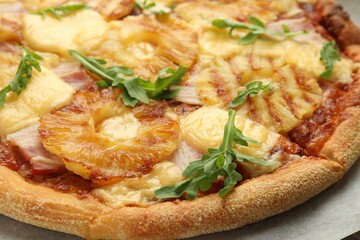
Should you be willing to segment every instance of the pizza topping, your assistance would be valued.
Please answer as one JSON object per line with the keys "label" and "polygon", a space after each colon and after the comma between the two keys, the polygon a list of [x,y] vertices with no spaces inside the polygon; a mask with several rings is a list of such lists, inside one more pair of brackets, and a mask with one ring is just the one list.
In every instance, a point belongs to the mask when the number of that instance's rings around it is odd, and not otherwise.
{"label": "pizza topping", "polygon": [[63,62],[56,66],[57,67],[52,68],[52,71],[60,78],[71,86],[76,90],[84,90],[84,91],[88,89],[95,84],[94,83],[94,82],[78,62]]}
{"label": "pizza topping", "polygon": [[133,0],[94,0],[88,3],[92,8],[98,12],[108,20],[108,21],[121,19],[125,17],[130,14],[133,10],[135,6],[135,1]]}
{"label": "pizza topping", "polygon": [[158,199],[171,198],[179,198],[186,192],[186,199],[194,199],[197,195],[199,190],[206,191],[210,189],[212,185],[218,178],[220,176],[224,176],[224,187],[219,191],[219,195],[223,197],[228,194],[237,183],[242,180],[242,176],[236,171],[237,164],[233,161],[240,162],[249,162],[266,165],[273,165],[273,163],[264,161],[264,160],[241,153],[236,150],[233,145],[236,143],[242,146],[248,146],[248,142],[253,143],[258,143],[255,140],[244,135],[242,131],[236,128],[235,123],[235,118],[236,112],[233,110],[229,110],[229,118],[224,130],[223,139],[218,149],[209,148],[208,150],[209,154],[205,154],[201,160],[194,161],[183,171],[183,176],[188,178],[186,181],[179,182],[174,185],[161,188],[155,191],[156,196]]}
{"label": "pizza topping", "polygon": [[180,143],[179,146],[168,159],[172,162],[175,163],[178,168],[182,171],[195,159],[199,159],[202,157],[203,153],[191,146],[187,141],[183,139]]}
{"label": "pizza topping", "polygon": [[326,79],[331,79],[334,69],[334,63],[337,61],[341,61],[341,57],[340,56],[337,48],[336,47],[336,43],[334,42],[326,42],[323,47],[321,51],[321,55],[320,59],[325,66],[325,70],[320,76],[321,78]]}
{"label": "pizza topping", "polygon": [[42,15],[40,16],[45,17],[45,15],[48,15],[58,19],[68,16],[72,14],[77,11],[84,9],[86,9],[90,8],[86,5],[82,4],[73,4],[75,5],[57,6],[58,7],[47,8],[33,12],[35,14]]}
{"label": "pizza topping", "polygon": [[[44,66],[41,67],[42,72],[33,71],[31,80],[28,83],[26,88],[22,90],[21,94],[17,95],[14,93],[8,93],[4,106],[0,108],[0,136],[4,137],[8,134],[19,130],[36,123],[40,117],[58,108],[70,103],[71,101],[74,90],[67,84],[60,79],[50,70]],[[16,75],[16,68],[20,60],[18,56],[11,53],[2,52],[0,55],[0,62],[2,63],[0,66],[0,87],[7,87]]]}
{"label": "pizza topping", "polygon": [[[167,157],[176,149],[179,135],[179,124],[164,101],[151,102],[147,105],[139,105],[134,108],[128,108],[118,99],[119,93],[110,89],[99,90],[93,89],[86,92],[77,92],[71,105],[63,108],[41,118],[39,130],[41,140],[47,150],[61,157],[65,163],[66,168],[85,178],[100,182],[118,181],[119,179],[139,176],[149,173],[155,164]],[[116,129],[121,126],[124,132],[119,136],[113,136],[120,132]]]}
{"label": "pizza topping", "polygon": [[114,66],[106,68],[102,65],[106,64],[106,61],[86,57],[75,51],[71,50],[69,54],[76,59],[91,72],[101,79],[97,84],[100,88],[112,87],[119,88],[123,90],[121,97],[125,105],[134,107],[139,101],[146,104],[149,104],[149,98],[155,99],[159,99],[163,98],[167,99],[172,97],[178,93],[178,89],[169,90],[169,85],[176,85],[180,83],[182,78],[186,72],[186,68],[181,66],[176,70],[169,68],[161,70],[158,74],[157,79],[153,82],[142,79],[138,76],[134,76],[134,72],[129,68],[122,66]]}
{"label": "pizza topping", "polygon": [[16,171],[21,167],[21,162],[20,160],[13,150],[10,144],[6,143],[0,142],[0,165],[3,166],[8,167],[8,168],[13,170]]}
{"label": "pizza topping", "polygon": [[32,14],[26,14],[23,18],[23,36],[28,45],[35,50],[46,52],[56,53],[63,57],[68,57],[68,50],[73,49],[77,50],[87,44],[99,44],[105,36],[108,29],[109,25],[100,14],[93,10],[89,9],[86,9],[81,11],[77,11],[65,18],[58,19],[50,17],[44,18],[38,15]]}
{"label": "pizza topping", "polygon": [[246,90],[239,92],[237,97],[233,100],[229,107],[232,108],[234,108],[244,103],[248,97],[253,97],[263,92],[269,91],[273,89],[274,88],[272,85],[268,84],[269,85],[264,85],[263,82],[259,81],[253,81],[255,82],[251,82],[243,86],[247,89]]}
{"label": "pizza topping", "polygon": [[83,54],[90,56],[96,59],[104,59],[108,62],[109,66],[127,66],[143,79],[150,79],[155,80],[159,71],[168,68],[178,69],[180,65],[187,68],[191,67],[196,60],[197,48],[197,34],[184,22],[172,16],[169,16],[162,20],[158,20],[153,16],[140,15],[136,16],[130,16],[121,21],[114,21],[109,23],[110,28],[105,35],[100,43],[93,41],[86,42],[79,51]]}
{"label": "pizza topping", "polygon": [[260,20],[255,17],[251,16],[247,20],[251,23],[238,22],[230,20],[220,19],[216,19],[212,21],[212,25],[219,28],[230,28],[230,35],[234,29],[245,29],[251,31],[247,35],[239,39],[239,44],[245,45],[253,43],[259,36],[270,36],[275,35],[273,36],[288,37],[292,37],[307,33],[306,31],[295,32],[291,32],[289,26],[285,25],[282,25],[283,31],[271,31],[267,30],[265,24]]}
{"label": "pizza topping", "polygon": [[22,58],[19,65],[15,76],[8,86],[7,86],[0,91],[0,108],[4,105],[6,97],[9,92],[14,92],[18,95],[25,89],[32,76],[32,70],[35,69],[39,72],[41,72],[41,68],[40,65],[39,60],[42,60],[42,57],[33,52],[26,49],[26,48],[22,46],[20,47],[22,54]]}
{"label": "pizza topping", "polygon": [[323,103],[314,113],[310,118],[305,120],[298,126],[290,131],[289,134],[290,139],[298,144],[306,150],[308,154],[317,156],[324,144],[331,136],[340,123],[349,117],[341,113],[345,110],[344,109],[360,105],[359,80],[356,80],[350,85],[339,83],[335,83],[327,81],[322,83],[322,87],[324,90],[324,99]]}
{"label": "pizza topping", "polygon": [[153,169],[150,173],[138,178],[130,178],[122,180],[114,184],[99,187],[91,191],[92,195],[109,205],[115,208],[122,207],[126,205],[134,206],[144,206],[155,203],[158,201],[155,196],[155,190],[165,186],[177,183],[183,179],[180,169],[173,163],[165,161],[154,165]]}
{"label": "pizza topping", "polygon": [[45,150],[45,149],[40,141],[39,135],[37,131],[38,124],[28,127],[14,133],[7,135],[7,139],[12,143],[10,144],[16,145],[19,149],[19,151],[22,156],[24,160],[30,162],[32,169],[35,174],[47,174],[51,173],[62,172],[65,168],[64,164],[59,157]]}
{"label": "pizza topping", "polygon": [[[181,169],[183,164],[188,165],[193,159],[199,159],[196,155],[197,152],[206,153],[209,148],[217,148],[220,144],[222,140],[224,126],[227,120],[227,113],[226,111],[216,107],[203,107],[185,117],[181,122],[181,126],[183,141],[189,146],[185,148],[186,152],[189,156],[189,158],[182,161],[176,162]],[[270,166],[266,166],[257,164],[246,164],[243,162],[237,164],[242,167],[241,175],[246,172],[246,176],[251,177],[261,172],[263,174],[272,172],[276,168],[281,165],[283,159],[273,156],[276,152],[273,151],[280,139],[280,135],[257,123],[247,118],[236,116],[235,121],[235,126],[239,129],[241,129],[245,135],[250,137],[258,142],[257,144],[249,142],[247,146],[235,145],[234,148],[238,151],[247,155],[263,159],[274,164]],[[285,152],[289,154],[294,154],[291,152]],[[256,173],[252,170],[256,169]]]}
{"label": "pizza topping", "polygon": [[164,7],[159,6],[159,4],[154,2],[148,2],[148,0],[137,0],[136,3],[136,7],[146,13],[152,13],[158,15],[165,14],[169,14],[172,10],[172,8]]}

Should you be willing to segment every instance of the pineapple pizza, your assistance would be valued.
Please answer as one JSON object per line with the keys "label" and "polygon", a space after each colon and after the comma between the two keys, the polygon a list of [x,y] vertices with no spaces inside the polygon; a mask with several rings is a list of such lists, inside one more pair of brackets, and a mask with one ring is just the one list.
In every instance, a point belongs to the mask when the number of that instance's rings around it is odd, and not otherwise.
{"label": "pineapple pizza", "polygon": [[360,32],[340,6],[330,0],[213,0],[75,0],[0,0],[0,213],[23,222],[92,239],[177,239],[236,228],[288,210],[306,201],[340,179],[360,155]]}

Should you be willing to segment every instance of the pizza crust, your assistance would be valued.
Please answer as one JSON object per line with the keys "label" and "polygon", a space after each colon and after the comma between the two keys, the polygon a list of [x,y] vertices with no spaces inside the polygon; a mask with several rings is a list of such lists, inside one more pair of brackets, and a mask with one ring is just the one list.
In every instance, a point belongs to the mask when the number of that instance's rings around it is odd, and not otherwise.
{"label": "pizza crust", "polygon": [[27,182],[18,173],[0,165],[0,212],[5,215],[20,221],[28,223],[37,226],[73,234],[84,237],[86,237],[89,231],[89,226],[95,217],[94,213],[100,214],[108,209],[93,198],[79,199],[74,195],[57,192],[49,188],[38,185],[31,184]]}
{"label": "pizza crust", "polygon": [[135,207],[126,207],[115,210],[108,207],[90,197],[86,199],[77,199],[75,195],[60,193],[44,187],[27,183],[23,178],[16,173],[4,167],[0,167],[0,201],[3,203],[0,208],[2,213],[18,220],[42,227],[73,234],[89,239],[170,239],[190,237],[196,235],[236,228],[288,210],[304,202],[325,189],[343,176],[344,168],[335,162],[311,158],[304,158],[291,163],[288,167],[283,167],[272,174],[265,175],[248,181],[235,188],[233,192],[223,199],[216,194],[212,194],[192,201],[184,201],[166,202],[152,205],[147,208]]}
{"label": "pizza crust", "polygon": [[[323,155],[330,159],[335,161],[344,166],[347,171],[360,156],[360,107],[359,103],[354,103],[342,112],[342,118],[347,119],[338,126],[333,134],[330,138],[324,145],[320,152]],[[324,27],[334,38],[339,46],[343,49],[346,55],[356,63],[360,63],[360,29],[351,20],[349,16],[340,5],[336,4],[333,0],[319,0],[315,8],[322,18],[320,22]],[[353,101],[357,101],[360,97],[360,69],[358,69],[353,81],[357,82],[352,86],[355,88],[351,97]]]}
{"label": "pizza crust", "polygon": [[[347,171],[360,156],[360,107],[353,107],[346,110],[343,114],[349,117],[349,118],[340,124],[337,128],[334,133],[329,140],[325,144],[320,153],[344,166]],[[346,149],[346,151],[343,150]]]}
{"label": "pizza crust", "polygon": [[347,46],[354,45],[360,45],[360,29],[351,21],[350,17],[346,11],[344,11],[342,6],[337,4],[332,0],[319,0],[316,6],[316,11],[320,14],[321,18],[320,23],[324,26],[328,33],[333,36],[336,40],[338,45],[344,50]]}

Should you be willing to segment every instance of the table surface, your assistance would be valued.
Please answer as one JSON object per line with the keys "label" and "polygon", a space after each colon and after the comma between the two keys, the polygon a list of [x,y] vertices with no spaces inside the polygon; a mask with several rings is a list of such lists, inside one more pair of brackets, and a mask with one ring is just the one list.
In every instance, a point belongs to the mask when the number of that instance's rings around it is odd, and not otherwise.
{"label": "table surface", "polygon": [[[360,191],[354,193],[352,184],[360,184],[360,159],[346,175],[342,180],[329,188],[319,195],[305,203],[287,212],[267,219],[258,223],[252,224],[239,229],[225,232],[201,236],[193,239],[201,240],[216,239],[250,239],[254,240],[271,239],[316,239],[313,235],[308,233],[308,230],[301,229],[301,225],[303,221],[310,221],[321,213],[319,209],[324,209],[338,211],[326,205],[332,203],[337,197],[340,201],[344,201],[343,195],[351,196],[356,199],[360,199]],[[21,223],[7,217],[0,215],[0,239],[5,240],[23,240],[40,239],[63,240],[80,240],[80,238],[62,233],[51,231],[35,227],[27,224]],[[350,206],[350,210],[358,212],[356,216],[353,220],[355,224],[351,226],[347,225],[341,226],[338,230],[328,235],[324,232],[318,239],[336,240],[344,238],[344,240],[360,240],[360,203],[355,206]],[[352,16],[352,19],[360,25],[360,0],[338,0]],[[273,235],[273,230],[280,229],[288,219],[291,219],[290,227],[284,232],[282,236],[278,235]],[[318,231],[322,231],[321,225],[312,227]],[[293,231],[301,233],[293,236]],[[299,229],[296,229],[295,225],[299,225]]]}

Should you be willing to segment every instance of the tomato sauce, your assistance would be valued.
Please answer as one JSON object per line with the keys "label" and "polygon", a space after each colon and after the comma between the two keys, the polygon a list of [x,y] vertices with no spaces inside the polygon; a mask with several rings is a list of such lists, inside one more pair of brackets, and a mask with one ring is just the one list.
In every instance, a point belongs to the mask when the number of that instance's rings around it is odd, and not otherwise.
{"label": "tomato sauce", "polygon": [[314,112],[313,116],[306,120],[300,125],[291,131],[288,135],[290,139],[305,149],[307,153],[313,156],[318,156],[321,149],[325,143],[331,136],[337,127],[342,121],[346,120],[349,116],[344,115],[343,112],[346,108],[360,105],[360,80],[356,80],[351,84],[334,83],[322,81],[320,85],[324,92],[325,98],[322,105]]}
{"label": "tomato sauce", "polygon": [[33,170],[32,165],[28,162],[23,160],[17,148],[12,146],[9,144],[0,142],[0,165],[8,168],[19,173],[27,182],[33,183],[45,186],[51,188],[56,191],[67,193],[75,193],[80,198],[86,197],[88,193],[93,189],[91,181],[81,178],[83,177],[78,176],[71,172],[66,172],[62,171],[57,173],[49,173],[43,172],[40,174]]}

